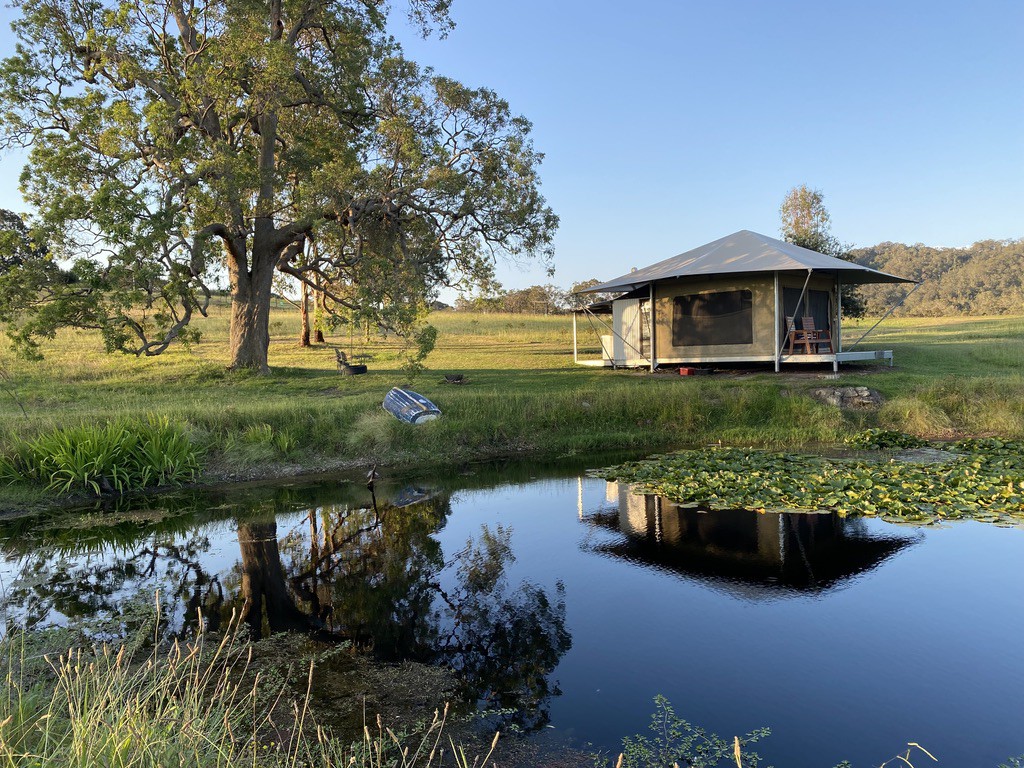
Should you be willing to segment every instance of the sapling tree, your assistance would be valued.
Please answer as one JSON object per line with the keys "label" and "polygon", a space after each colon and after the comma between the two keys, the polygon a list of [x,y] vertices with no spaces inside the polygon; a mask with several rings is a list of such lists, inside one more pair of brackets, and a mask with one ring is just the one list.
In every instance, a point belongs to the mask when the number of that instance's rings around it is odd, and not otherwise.
{"label": "sapling tree", "polygon": [[[58,308],[36,314],[26,338],[36,338],[64,324],[100,326],[110,348],[155,355],[185,334],[194,315],[208,310],[211,280],[223,275],[231,291],[230,359],[233,367],[268,371],[269,315],[274,274],[280,270],[317,289],[338,305],[364,306],[332,288],[395,267],[403,276],[414,275],[419,287],[470,282],[490,274],[496,256],[549,259],[556,218],[540,194],[537,170],[541,157],[530,144],[530,125],[491,90],[469,88],[408,62],[386,31],[388,5],[381,0],[15,0],[17,51],[0,65],[0,134],[3,144],[31,147],[21,186],[55,257],[71,267],[87,317]],[[409,15],[424,33],[449,30],[448,0],[408,0]],[[360,282],[359,294],[387,304],[373,284]],[[334,241],[310,260],[308,241]]]}
{"label": "sapling tree", "polygon": [[[831,233],[831,217],[824,203],[824,196],[820,189],[811,189],[806,184],[789,189],[780,207],[781,231],[784,241],[837,258],[853,261],[849,247],[843,244]],[[842,305],[844,316],[859,317],[864,314],[864,301],[855,285],[844,285],[842,289]]]}

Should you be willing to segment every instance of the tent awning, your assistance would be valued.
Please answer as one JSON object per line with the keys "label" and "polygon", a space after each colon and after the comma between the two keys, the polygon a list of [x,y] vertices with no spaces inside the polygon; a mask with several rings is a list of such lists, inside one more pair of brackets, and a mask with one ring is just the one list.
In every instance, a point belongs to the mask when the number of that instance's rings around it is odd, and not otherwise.
{"label": "tent awning", "polygon": [[742,230],[733,234],[665,260],[579,292],[585,293],[629,291],[659,280],[684,277],[707,277],[731,274],[798,271],[803,272],[810,271],[839,275],[844,284],[886,283],[915,283],[912,279],[892,275],[851,262],[846,261],[747,230]]}

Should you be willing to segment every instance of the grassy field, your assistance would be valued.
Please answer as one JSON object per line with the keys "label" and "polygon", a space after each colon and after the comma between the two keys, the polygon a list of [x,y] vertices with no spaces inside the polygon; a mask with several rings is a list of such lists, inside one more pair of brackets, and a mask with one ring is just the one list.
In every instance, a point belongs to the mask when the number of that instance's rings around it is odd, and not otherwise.
{"label": "grassy field", "polygon": [[[43,362],[24,362],[0,344],[0,449],[58,426],[102,422],[125,416],[166,415],[205,450],[205,481],[323,471],[355,464],[457,464],[491,458],[530,455],[546,459],[619,451],[647,451],[709,443],[786,447],[833,443],[869,425],[898,429],[929,438],[988,435],[1024,437],[1024,318],[890,320],[874,333],[867,348],[893,348],[897,367],[848,366],[838,380],[830,380],[829,370],[783,372],[738,371],[698,378],[585,368],[572,365],[570,317],[436,313],[430,320],[439,329],[438,346],[426,361],[427,370],[414,375],[403,368],[399,339],[329,337],[327,346],[298,347],[298,312],[282,307],[272,315],[271,376],[227,372],[227,311],[222,307],[200,323],[204,339],[190,350],[176,348],[154,359],[105,354],[96,333],[67,331],[47,345]],[[445,418],[417,427],[401,424],[380,409],[383,395],[395,385],[409,385],[436,402]],[[881,392],[886,401],[877,412],[843,412],[810,399],[808,390],[825,385],[867,385]],[[333,345],[370,366],[368,375],[342,378],[335,368]],[[458,387],[442,382],[444,373],[464,373],[469,383]],[[1,491],[10,505],[19,491]],[[857,336],[855,324],[844,332]]]}

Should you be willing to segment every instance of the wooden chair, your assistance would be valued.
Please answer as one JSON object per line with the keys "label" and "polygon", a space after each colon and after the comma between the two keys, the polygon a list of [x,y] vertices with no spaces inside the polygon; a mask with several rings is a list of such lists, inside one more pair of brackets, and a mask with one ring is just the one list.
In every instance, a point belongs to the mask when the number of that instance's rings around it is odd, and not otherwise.
{"label": "wooden chair", "polygon": [[794,354],[794,348],[798,345],[803,345],[803,353],[807,354],[811,354],[811,342],[807,334],[806,330],[796,327],[795,317],[786,317],[787,338],[788,348],[788,354]]}
{"label": "wooden chair", "polygon": [[788,333],[788,351],[790,355],[794,354],[796,347],[802,347],[802,354],[811,354],[820,353],[820,346],[827,344],[830,353],[834,351],[830,331],[826,329],[816,329],[813,316],[802,316],[800,320],[800,328],[796,327],[795,318],[791,317],[786,318]]}
{"label": "wooden chair", "polygon": [[829,353],[834,353],[830,330],[826,329],[815,329],[814,317],[804,316],[802,320],[803,331],[806,336],[806,351],[810,354],[812,346],[815,353],[820,353],[820,346],[827,343]]}

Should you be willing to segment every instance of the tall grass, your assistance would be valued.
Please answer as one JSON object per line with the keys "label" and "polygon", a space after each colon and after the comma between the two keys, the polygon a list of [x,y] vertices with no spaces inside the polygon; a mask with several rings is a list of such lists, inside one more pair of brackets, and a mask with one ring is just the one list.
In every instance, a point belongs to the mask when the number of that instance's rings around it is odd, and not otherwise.
{"label": "tall grass", "polygon": [[[489,766],[498,736],[485,756],[473,760],[445,734],[447,710],[435,713],[432,721],[413,734],[397,734],[377,720],[376,728],[365,727],[362,741],[352,744],[335,740],[329,730],[317,725],[309,708],[309,692],[297,701],[287,702],[281,690],[272,690],[252,668],[252,650],[231,630],[217,643],[202,635],[194,642],[158,647],[140,658],[128,645],[75,648],[47,660],[40,672],[26,655],[26,634],[15,631],[0,643],[6,663],[6,693],[0,697],[0,765],[42,768],[167,768],[174,766],[201,768],[234,768],[242,764],[259,768],[295,768],[306,765],[321,768],[460,768]],[[315,672],[310,665],[309,682]]]}
{"label": "tall grass", "polygon": [[85,424],[55,429],[32,440],[17,440],[0,458],[0,482],[28,481],[44,485],[49,490],[64,494],[82,492],[98,494],[111,491],[120,492],[193,480],[199,469],[199,453],[183,430],[164,417],[152,417],[145,421],[121,419],[103,424]]}

